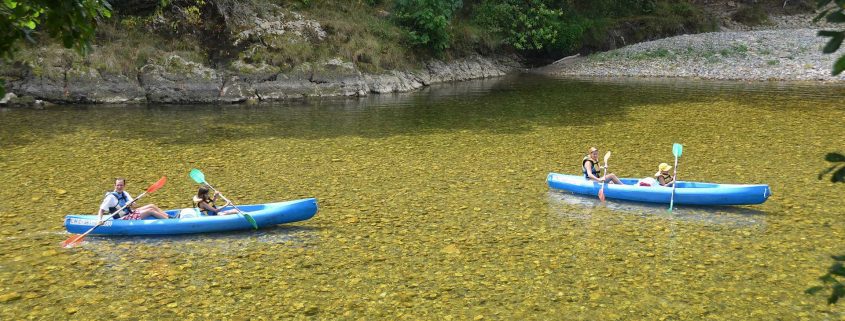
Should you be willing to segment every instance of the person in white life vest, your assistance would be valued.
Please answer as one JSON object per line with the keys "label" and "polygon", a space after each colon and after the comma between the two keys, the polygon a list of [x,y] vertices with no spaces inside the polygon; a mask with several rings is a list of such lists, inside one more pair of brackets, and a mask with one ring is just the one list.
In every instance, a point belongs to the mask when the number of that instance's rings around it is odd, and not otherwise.
{"label": "person in white life vest", "polygon": [[134,201],[132,197],[125,189],[126,182],[124,178],[116,178],[114,191],[106,194],[98,210],[98,220],[101,224],[105,221],[102,220],[103,215],[111,215],[114,219],[133,220],[143,219],[152,216],[161,219],[166,219],[170,217],[154,204],[149,204],[139,207],[135,204],[128,205],[119,212],[117,210]]}

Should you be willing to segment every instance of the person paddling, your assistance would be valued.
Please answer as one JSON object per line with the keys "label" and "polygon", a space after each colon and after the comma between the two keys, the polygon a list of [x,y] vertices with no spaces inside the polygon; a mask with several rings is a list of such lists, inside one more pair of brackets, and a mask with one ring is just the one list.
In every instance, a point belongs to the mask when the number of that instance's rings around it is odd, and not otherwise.
{"label": "person paddling", "polygon": [[599,171],[601,167],[598,160],[599,150],[594,147],[590,147],[588,154],[583,158],[582,163],[582,172],[585,176],[585,178],[591,180],[596,181],[601,183],[607,180],[612,184],[617,184],[624,185],[617,177],[614,173],[607,173],[603,176],[599,176]]}
{"label": "person paddling", "polygon": [[[203,215],[223,215],[234,214],[238,211],[234,209],[223,211],[215,206],[214,203],[220,194],[219,192],[215,192],[213,197],[209,197],[209,189],[205,187],[199,187],[197,194],[193,199],[195,205]],[[230,205],[227,201],[227,203],[221,207],[224,208]]]}
{"label": "person paddling", "polygon": [[[151,216],[161,219],[166,219],[170,217],[153,203],[138,207],[132,203],[133,199],[131,195],[125,191],[126,180],[123,178],[117,178],[115,182],[114,192],[107,192],[98,210],[98,220],[101,224],[105,222],[102,220],[103,215],[112,215],[113,219],[134,220],[144,219]],[[118,214],[117,210],[123,208]],[[123,207],[127,204],[132,204],[129,206]]]}

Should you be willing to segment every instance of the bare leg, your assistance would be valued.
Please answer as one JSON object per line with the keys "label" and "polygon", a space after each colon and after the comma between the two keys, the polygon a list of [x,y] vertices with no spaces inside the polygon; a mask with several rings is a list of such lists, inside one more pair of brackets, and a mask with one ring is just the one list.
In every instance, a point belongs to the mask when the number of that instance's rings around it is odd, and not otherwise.
{"label": "bare leg", "polygon": [[167,219],[170,217],[166,213],[153,204],[147,204],[137,209],[139,212],[142,219],[143,219],[152,215],[153,216],[160,219]]}
{"label": "bare leg", "polygon": [[218,212],[219,215],[224,215],[237,214],[238,212],[237,210],[233,209],[229,210],[227,210]]}
{"label": "bare leg", "polygon": [[610,179],[613,184],[617,184],[624,185],[617,177],[615,174],[610,173],[605,176],[605,179]]}

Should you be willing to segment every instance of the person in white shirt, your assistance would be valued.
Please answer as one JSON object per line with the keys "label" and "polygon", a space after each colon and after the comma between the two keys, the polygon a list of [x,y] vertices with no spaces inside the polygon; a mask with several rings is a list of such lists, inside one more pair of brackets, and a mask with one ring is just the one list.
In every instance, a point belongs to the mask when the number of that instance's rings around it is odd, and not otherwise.
{"label": "person in white shirt", "polygon": [[[143,219],[152,216],[161,219],[166,219],[170,217],[153,203],[138,207],[132,204],[133,199],[131,195],[124,190],[126,182],[124,178],[117,178],[115,181],[115,187],[113,192],[107,192],[98,210],[98,221],[103,222],[102,215],[112,215],[113,219],[134,220]],[[131,204],[118,213],[117,210],[123,207],[127,204]]]}

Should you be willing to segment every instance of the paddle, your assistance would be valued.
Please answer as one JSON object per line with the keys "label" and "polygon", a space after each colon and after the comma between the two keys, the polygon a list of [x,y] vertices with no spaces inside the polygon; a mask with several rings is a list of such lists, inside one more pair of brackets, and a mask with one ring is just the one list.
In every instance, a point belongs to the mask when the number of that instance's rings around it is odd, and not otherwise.
{"label": "paddle", "polygon": [[[598,195],[599,199],[603,202],[605,201],[605,197],[604,190],[606,183],[606,178],[605,176],[605,180],[602,183],[602,185],[598,193]],[[605,154],[604,159],[604,173],[603,178],[607,173],[607,166],[608,160],[611,155],[611,154],[610,150]]]}
{"label": "paddle", "polygon": [[678,180],[677,179],[677,174],[678,158],[680,158],[682,154],[683,149],[682,145],[678,143],[674,143],[672,151],[675,158],[674,167],[673,184],[671,197],[670,202],[669,212],[671,212],[673,208],[674,199],[675,191],[677,184]]}
{"label": "paddle", "polygon": [[220,193],[215,189],[206,181],[203,173],[198,169],[195,168],[190,171],[189,175],[196,183],[201,184],[205,184],[215,192],[220,194],[224,201],[231,204],[238,212],[238,214],[245,218],[253,227],[254,229],[258,229],[257,223],[252,216],[246,213],[241,210],[232,202],[228,199],[221,193]]}
{"label": "paddle", "polygon": [[[79,243],[90,233],[95,229],[110,219],[113,219],[116,212],[119,218],[126,214],[121,212],[128,207],[136,201],[144,196],[149,193],[153,193],[160,188],[166,183],[166,176],[164,176],[153,184],[136,198],[114,212],[109,214],[109,216],[104,219],[84,233],[79,235],[73,235],[69,238],[61,243],[61,246],[67,248],[74,246]],[[122,213],[123,215],[119,214]]]}

